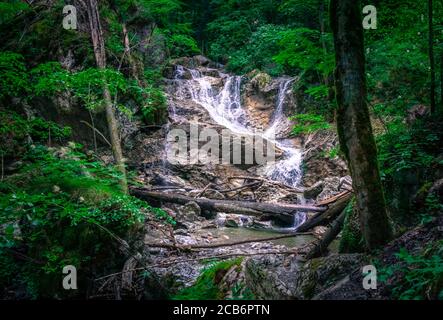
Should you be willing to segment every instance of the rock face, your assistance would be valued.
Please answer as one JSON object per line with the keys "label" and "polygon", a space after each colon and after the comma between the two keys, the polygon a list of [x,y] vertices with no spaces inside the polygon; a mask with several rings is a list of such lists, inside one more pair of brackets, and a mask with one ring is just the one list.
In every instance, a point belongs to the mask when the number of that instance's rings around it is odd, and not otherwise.
{"label": "rock face", "polygon": [[361,266],[364,260],[363,256],[358,254],[350,254],[348,255],[333,255],[323,258],[314,259],[304,264],[295,258],[285,258],[281,256],[267,257],[257,257],[248,259],[246,263],[245,275],[247,284],[251,290],[258,298],[267,299],[310,299],[326,289],[332,284],[346,276]]}
{"label": "rock face", "polygon": [[320,132],[322,131],[311,134],[307,134],[304,138],[303,147],[305,151],[303,161],[304,159],[304,167],[303,184],[309,188],[319,181],[328,178],[340,178],[346,176],[348,172],[347,166],[344,160],[339,157],[334,155],[332,151],[338,152],[339,148],[338,141],[338,135],[334,132]]}

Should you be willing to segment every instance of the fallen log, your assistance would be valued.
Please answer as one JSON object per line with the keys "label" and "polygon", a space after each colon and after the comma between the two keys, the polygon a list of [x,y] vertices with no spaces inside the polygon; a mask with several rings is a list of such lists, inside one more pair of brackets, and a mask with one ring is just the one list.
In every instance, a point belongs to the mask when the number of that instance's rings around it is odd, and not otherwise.
{"label": "fallen log", "polygon": [[317,214],[313,217],[305,222],[297,228],[297,232],[304,232],[309,230],[315,227],[320,225],[324,225],[328,223],[337,217],[345,208],[349,202],[352,198],[353,194],[349,191],[347,194],[343,195],[337,199],[335,203],[330,203],[328,209],[322,213]]}
{"label": "fallen log", "polygon": [[343,210],[338,217],[331,225],[324,235],[312,249],[306,254],[305,259],[312,259],[320,256],[327,251],[329,244],[335,239],[342,229],[346,214],[346,210]]}
{"label": "fallen log", "polygon": [[229,200],[224,200],[201,198],[194,198],[175,193],[169,193],[150,191],[138,188],[132,188],[130,192],[132,195],[143,200],[174,203],[183,205],[193,201],[197,203],[202,210],[206,210],[218,212],[235,213],[249,215],[255,215],[270,214],[286,216],[291,216],[294,212],[301,211],[321,212],[326,211],[327,207],[315,206],[266,203]]}
{"label": "fallen log", "polygon": [[328,205],[335,202],[341,198],[348,195],[348,194],[352,192],[352,190],[346,190],[334,196],[324,200],[317,203],[317,205],[321,206]]}
{"label": "fallen log", "polygon": [[194,249],[207,249],[225,247],[238,245],[250,243],[263,242],[272,241],[281,239],[290,238],[303,235],[312,235],[311,232],[300,233],[298,232],[296,233],[276,236],[264,238],[260,238],[244,240],[232,242],[224,243],[201,244],[193,245],[178,245],[174,244],[154,243],[145,243],[145,245],[149,247],[166,248],[187,250]]}
{"label": "fallen log", "polygon": [[304,189],[303,188],[299,188],[287,185],[283,183],[270,180],[258,177],[242,176],[232,176],[227,178],[229,179],[227,180],[250,180],[261,181],[268,184],[280,186],[293,191],[296,193],[303,193],[304,191]]}

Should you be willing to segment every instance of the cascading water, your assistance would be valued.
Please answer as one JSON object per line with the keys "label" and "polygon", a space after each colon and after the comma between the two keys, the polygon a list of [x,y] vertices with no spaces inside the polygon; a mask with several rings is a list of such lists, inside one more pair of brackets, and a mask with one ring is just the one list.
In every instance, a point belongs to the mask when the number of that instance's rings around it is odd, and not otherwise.
{"label": "cascading water", "polygon": [[302,160],[301,151],[292,146],[290,141],[283,139],[276,139],[281,130],[286,128],[289,124],[286,117],[284,115],[283,108],[289,85],[295,80],[293,79],[285,79],[280,83],[277,101],[277,106],[273,116],[272,122],[270,126],[263,134],[264,137],[269,139],[277,145],[280,149],[284,151],[284,158],[281,160],[269,165],[266,171],[267,176],[273,180],[282,182],[290,186],[295,187],[299,185],[301,178],[301,164]]}
{"label": "cascading water", "polygon": [[216,95],[209,81],[197,70],[190,70],[193,81],[198,83],[198,87],[188,82],[188,87],[195,102],[203,106],[208,112],[213,120],[219,124],[227,128],[233,132],[247,134],[252,133],[245,127],[246,116],[240,102],[240,94],[241,76],[233,76],[229,77],[220,93]]}
{"label": "cascading water", "polygon": [[[184,79],[185,68],[179,65],[176,70],[176,79],[179,83],[180,91],[185,88],[190,93],[193,100],[205,108],[214,121],[235,133],[254,135],[258,135],[276,145],[279,149],[283,151],[283,157],[280,159],[268,164],[264,169],[265,175],[272,180],[280,182],[291,187],[296,187],[300,184],[301,178],[301,166],[302,160],[301,151],[293,146],[290,140],[276,138],[280,132],[288,127],[289,123],[284,114],[284,104],[288,89],[294,79],[283,79],[279,86],[279,90],[276,105],[276,109],[273,115],[271,125],[263,132],[259,132],[247,126],[247,116],[241,105],[241,76],[220,75],[228,77],[227,78],[223,87],[218,94],[211,84],[209,77],[202,74],[199,70],[189,69],[192,79]],[[301,213],[294,216],[294,228],[304,222],[305,214]]]}

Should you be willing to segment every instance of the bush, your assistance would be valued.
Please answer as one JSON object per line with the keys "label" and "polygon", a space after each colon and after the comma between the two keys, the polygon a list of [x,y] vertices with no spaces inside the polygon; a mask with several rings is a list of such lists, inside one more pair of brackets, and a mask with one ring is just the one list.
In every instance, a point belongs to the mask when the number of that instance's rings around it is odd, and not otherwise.
{"label": "bush", "polygon": [[39,117],[36,117],[28,121],[24,118],[15,112],[9,111],[0,111],[0,156],[18,156],[24,152],[28,137],[35,143],[46,143],[50,137],[51,141],[60,143],[66,141],[71,135],[71,127],[60,127],[55,122],[47,121]]}
{"label": "bush", "polygon": [[398,264],[382,267],[379,271],[379,280],[388,284],[392,278],[396,278],[395,284],[391,285],[391,289],[392,298],[403,300],[413,300],[436,299],[443,300],[443,242],[440,241],[435,243],[431,243],[418,254],[411,254],[404,248],[400,249],[396,256],[400,260]]}
{"label": "bush", "polygon": [[296,135],[301,134],[307,134],[322,130],[328,130],[332,127],[328,122],[327,123],[322,115],[310,114],[298,114],[291,117],[290,120],[297,122],[292,129],[292,134]]}
{"label": "bush", "polygon": [[[127,195],[120,193],[118,186],[118,171],[90,160],[74,146],[55,151],[42,146],[37,146],[29,150],[23,166],[18,174],[8,177],[0,185],[0,210],[2,214],[0,218],[0,285],[5,291],[1,293],[4,297],[8,290],[27,292],[25,298],[58,298],[84,295],[91,284],[90,279],[121,269],[124,257],[119,248],[121,243],[115,239],[130,239],[129,235],[138,231],[146,218],[161,220],[168,223],[174,223],[171,217],[162,210],[150,207],[147,203]],[[78,274],[79,289],[75,293],[61,289],[62,270],[65,265],[73,265],[82,272]]]}

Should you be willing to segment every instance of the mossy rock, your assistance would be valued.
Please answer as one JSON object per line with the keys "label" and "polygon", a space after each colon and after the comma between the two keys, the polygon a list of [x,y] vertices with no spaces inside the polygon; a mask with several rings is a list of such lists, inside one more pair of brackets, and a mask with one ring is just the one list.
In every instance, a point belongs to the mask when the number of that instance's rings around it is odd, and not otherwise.
{"label": "mossy rock", "polygon": [[335,254],[330,256],[313,259],[307,262],[300,270],[296,278],[295,285],[294,297],[298,299],[310,299],[320,292],[342,279],[351,272],[361,266],[364,260],[364,256],[360,254]]}
{"label": "mossy rock", "polygon": [[271,83],[272,79],[273,78],[269,75],[263,72],[260,72],[255,75],[251,81],[251,84],[252,82],[254,86],[257,86],[260,91],[263,91],[266,86]]}
{"label": "mossy rock", "polygon": [[184,289],[170,298],[177,300],[215,300],[224,298],[224,293],[221,287],[221,281],[231,268],[240,268],[242,258],[238,258],[236,259],[228,260],[215,263],[210,263],[209,266],[204,269],[193,285]]}

